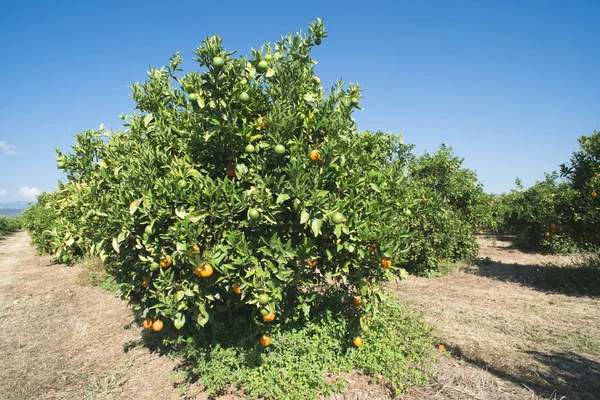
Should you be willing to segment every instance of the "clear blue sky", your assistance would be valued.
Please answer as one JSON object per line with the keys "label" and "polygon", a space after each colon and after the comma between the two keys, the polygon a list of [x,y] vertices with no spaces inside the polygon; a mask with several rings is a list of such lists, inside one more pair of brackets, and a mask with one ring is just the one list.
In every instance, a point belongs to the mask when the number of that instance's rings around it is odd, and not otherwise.
{"label": "clear blue sky", "polygon": [[281,34],[304,29],[317,16],[324,19],[330,36],[313,54],[320,64],[315,69],[327,88],[338,78],[360,83],[364,91],[363,110],[355,114],[360,129],[380,130],[403,133],[406,141],[417,145],[416,152],[433,151],[443,142],[450,144],[468,167],[476,170],[487,191],[497,193],[511,189],[518,175],[526,187],[567,160],[577,146],[576,138],[600,128],[600,1],[587,1],[390,1],[332,2],[320,1],[282,2],[254,1],[186,2],[121,1],[94,2],[6,2],[0,14],[0,202],[25,199],[40,190],[53,190],[61,175],[55,166],[55,145],[66,151],[77,132],[104,124],[114,130],[122,126],[118,116],[133,109],[128,86],[144,79],[149,65],[161,67],[175,51],[181,51],[186,72],[195,67],[191,51],[213,32],[222,35],[227,48],[245,54],[267,41],[276,41]]}

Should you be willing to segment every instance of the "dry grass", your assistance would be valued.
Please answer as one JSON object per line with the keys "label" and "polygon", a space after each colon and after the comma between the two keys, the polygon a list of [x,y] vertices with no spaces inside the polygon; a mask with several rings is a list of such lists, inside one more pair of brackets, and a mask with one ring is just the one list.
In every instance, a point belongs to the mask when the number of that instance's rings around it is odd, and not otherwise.
{"label": "dry grass", "polygon": [[441,338],[454,357],[438,365],[436,384],[429,388],[418,388],[405,398],[490,399],[556,398],[591,399],[600,398],[600,313],[592,312],[600,307],[599,298],[559,294],[533,284],[530,274],[544,274],[544,268],[555,268],[559,265],[566,266],[579,259],[562,256],[547,256],[523,253],[517,250],[508,250],[508,243],[493,243],[483,240],[481,255],[494,261],[486,266],[469,271],[458,271],[441,279],[411,278],[391,288],[401,297],[411,301],[439,330]]}
{"label": "dry grass", "polygon": [[124,344],[136,341],[139,337],[139,328],[131,325],[132,316],[125,303],[114,296],[95,288],[78,284],[78,275],[82,270],[80,266],[71,267],[54,264],[49,256],[36,257],[26,234],[22,231],[0,243],[0,355],[0,398],[5,400],[56,399],[179,399],[179,394],[167,374],[174,367],[172,362],[137,346],[126,353],[123,349]]}

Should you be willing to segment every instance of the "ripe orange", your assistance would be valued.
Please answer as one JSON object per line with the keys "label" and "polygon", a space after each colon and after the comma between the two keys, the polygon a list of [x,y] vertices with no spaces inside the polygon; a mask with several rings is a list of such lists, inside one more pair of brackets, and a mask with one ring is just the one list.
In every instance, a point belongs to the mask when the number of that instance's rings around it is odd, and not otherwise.
{"label": "ripe orange", "polygon": [[157,332],[161,330],[162,330],[163,326],[163,322],[159,319],[155,319],[152,325],[152,329]]}
{"label": "ripe orange", "polygon": [[152,318],[148,318],[150,317],[146,318],[145,318],[143,322],[143,327],[146,329],[150,329],[152,327],[153,323],[153,322]]}
{"label": "ripe orange", "polygon": [[239,284],[234,284],[233,286],[233,290],[235,294],[239,295],[242,294],[242,291]]}
{"label": "ripe orange", "polygon": [[352,299],[352,303],[353,305],[358,307],[359,306],[362,304],[362,298],[360,297],[355,297]]}
{"label": "ripe orange", "polygon": [[270,345],[271,341],[269,336],[265,335],[262,335],[260,341],[261,346],[266,347],[268,347]]}
{"label": "ripe orange", "polygon": [[205,277],[203,278],[210,277],[213,273],[214,271],[212,266],[210,264],[206,263],[207,264],[198,265],[194,271],[194,273],[198,276]]}
{"label": "ripe orange", "polygon": [[160,266],[164,268],[168,268],[172,263],[172,259],[170,255],[166,255],[165,258],[161,259],[159,262]]}
{"label": "ripe orange", "polygon": [[144,278],[142,282],[142,286],[144,287],[148,287],[150,283],[150,279],[146,278]]}
{"label": "ripe orange", "polygon": [[382,267],[386,268],[390,268],[392,264],[392,262],[390,258],[383,258],[382,257],[381,262]]}
{"label": "ripe orange", "polygon": [[592,192],[592,197],[595,197],[593,198],[597,197],[597,192],[595,191]]}
{"label": "ripe orange", "polygon": [[320,151],[315,149],[311,151],[309,155],[310,160],[314,162],[317,161],[321,160]]}
{"label": "ripe orange", "polygon": [[274,311],[273,313],[272,311],[266,315],[263,316],[263,320],[266,322],[270,322],[274,320],[276,315]]}
{"label": "ripe orange", "polygon": [[194,252],[199,252],[200,250],[199,246],[196,244],[195,243],[192,247],[192,250],[196,251]]}
{"label": "ripe orange", "polygon": [[353,342],[354,346],[359,347],[361,347],[363,345],[363,341],[361,337],[359,336],[357,336],[354,340]]}
{"label": "ripe orange", "polygon": [[443,351],[442,352],[446,350],[445,346],[442,344],[441,343],[438,347],[439,351]]}
{"label": "ripe orange", "polygon": [[546,232],[545,235],[546,237],[550,237],[551,233],[550,235],[550,232]]}

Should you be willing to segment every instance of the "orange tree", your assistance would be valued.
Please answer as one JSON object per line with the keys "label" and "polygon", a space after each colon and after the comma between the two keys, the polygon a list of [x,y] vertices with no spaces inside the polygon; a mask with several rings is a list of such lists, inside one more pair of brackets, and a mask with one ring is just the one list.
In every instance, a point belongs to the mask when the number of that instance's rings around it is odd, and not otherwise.
{"label": "orange tree", "polygon": [[600,215],[597,194],[600,190],[600,132],[596,132],[592,135],[579,138],[580,149],[574,153],[569,162],[560,166],[560,173],[565,180],[560,181],[558,173],[547,174],[544,181],[537,182],[525,191],[517,178],[517,189],[502,195],[497,203],[495,211],[498,227],[501,232],[517,235],[515,244],[521,247],[552,252],[562,252],[566,253],[579,250],[595,250],[600,244],[600,231],[597,224]]}
{"label": "orange tree", "polygon": [[409,164],[409,175],[411,190],[418,194],[419,202],[415,209],[416,217],[410,220],[412,236],[412,247],[406,255],[410,271],[427,274],[436,271],[441,261],[450,261],[469,260],[477,254],[478,247],[475,235],[482,233],[491,222],[491,206],[494,200],[492,196],[485,193],[474,172],[462,166],[464,160],[454,155],[450,147],[443,144],[437,152],[430,154],[426,152],[420,156],[413,158]]}
{"label": "orange tree", "polygon": [[314,72],[311,50],[327,36],[321,20],[310,24],[308,34],[288,35],[273,45],[267,43],[247,57],[236,57],[224,48],[220,36],[209,37],[194,53],[200,70],[181,75],[179,54],[174,55],[166,67],[150,70],[147,81],[131,86],[138,113],[124,117],[126,132],[88,131],[78,134],[71,154],[58,153],[57,166],[65,170],[68,181],[62,189],[70,203],[55,201],[64,231],[53,235],[64,240],[54,248],[76,257],[67,245],[82,244],[83,251],[102,256],[124,293],[152,329],[198,329],[227,312],[255,313],[257,322],[267,327],[310,314],[311,307],[330,286],[341,287],[348,293],[348,303],[361,301],[350,308],[363,324],[375,311],[380,298],[376,283],[390,278],[407,252],[411,199],[398,173],[405,166],[404,148],[395,135],[369,132],[358,133],[352,115],[362,97],[358,86],[338,81],[327,94]]}

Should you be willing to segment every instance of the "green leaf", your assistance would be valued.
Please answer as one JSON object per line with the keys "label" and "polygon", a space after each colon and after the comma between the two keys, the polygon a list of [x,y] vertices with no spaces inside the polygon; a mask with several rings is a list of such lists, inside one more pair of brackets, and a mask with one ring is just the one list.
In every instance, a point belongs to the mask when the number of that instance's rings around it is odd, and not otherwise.
{"label": "green leaf", "polygon": [[143,199],[141,198],[138,199],[130,203],[130,215],[133,215],[137,210]]}
{"label": "green leaf", "polygon": [[182,313],[178,313],[175,315],[174,322],[173,320],[175,328],[179,330],[180,329],[184,326],[185,322],[185,315]]}
{"label": "green leaf", "polygon": [[182,300],[184,298],[185,294],[185,292],[183,291],[178,291],[176,295],[176,298],[178,302]]}
{"label": "green leaf", "polygon": [[300,222],[302,224],[308,223],[307,222],[310,217],[310,214],[305,210],[304,209],[301,213],[301,217]]}
{"label": "green leaf", "polygon": [[120,253],[119,246],[117,238],[113,238],[112,241],[112,246],[114,250],[118,253]]}
{"label": "green leaf", "polygon": [[276,204],[281,204],[292,197],[286,193],[282,193],[278,195],[276,202]]}
{"label": "green leaf", "polygon": [[323,222],[323,220],[321,219],[313,219],[311,223],[311,228],[315,237],[316,237],[321,234],[321,229]]}
{"label": "green leaf", "polygon": [[149,124],[152,120],[153,119],[153,115],[152,114],[148,114],[144,116],[143,121],[144,126],[147,128]]}
{"label": "green leaf", "polygon": [[178,242],[176,245],[177,250],[183,253],[187,251],[187,244],[185,243]]}

